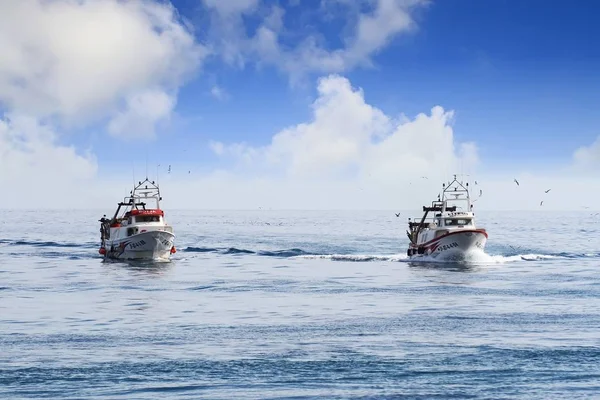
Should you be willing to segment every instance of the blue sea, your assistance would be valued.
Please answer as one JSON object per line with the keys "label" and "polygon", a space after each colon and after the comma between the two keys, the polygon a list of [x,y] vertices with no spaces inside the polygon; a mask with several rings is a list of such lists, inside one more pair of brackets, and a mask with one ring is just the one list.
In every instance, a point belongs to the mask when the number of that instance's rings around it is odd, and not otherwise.
{"label": "blue sea", "polygon": [[170,263],[138,263],[104,262],[99,255],[99,217],[108,211],[41,211],[4,211],[0,223],[0,398],[101,399],[273,399],[277,398],[536,399],[600,398],[600,218],[588,212],[479,212],[478,224],[489,231],[486,255],[465,263],[409,262],[406,258],[406,222],[407,212],[397,218],[392,211],[165,211],[176,233],[177,252]]}

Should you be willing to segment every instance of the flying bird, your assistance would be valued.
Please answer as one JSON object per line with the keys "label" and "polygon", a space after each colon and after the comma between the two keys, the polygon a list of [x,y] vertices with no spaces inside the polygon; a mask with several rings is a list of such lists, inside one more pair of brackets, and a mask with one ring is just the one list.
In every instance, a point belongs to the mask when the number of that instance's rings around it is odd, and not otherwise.
{"label": "flying bird", "polygon": [[547,193],[552,190],[550,189],[549,189],[544,192]]}
{"label": "flying bird", "polygon": [[171,171],[171,165],[169,165],[168,168],[168,172],[170,175]]}
{"label": "flying bird", "polygon": [[473,183],[476,185],[479,183],[476,181]]}
{"label": "flying bird", "polygon": [[514,181],[519,187],[520,185],[516,178],[515,177]]}
{"label": "flying bird", "polygon": [[544,201],[541,201],[540,204],[540,206],[542,206]]}
{"label": "flying bird", "polygon": [[401,213],[395,213],[396,217],[399,217]]}
{"label": "flying bird", "polygon": [[481,189],[479,195],[481,198],[482,194],[482,190]]}
{"label": "flying bird", "polygon": [[429,177],[423,176],[420,178],[427,179],[429,179],[427,178]]}

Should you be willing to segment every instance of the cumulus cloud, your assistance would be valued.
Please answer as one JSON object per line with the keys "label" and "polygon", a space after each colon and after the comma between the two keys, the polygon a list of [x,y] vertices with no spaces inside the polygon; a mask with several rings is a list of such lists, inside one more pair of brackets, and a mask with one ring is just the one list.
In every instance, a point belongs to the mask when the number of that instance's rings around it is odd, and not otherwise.
{"label": "cumulus cloud", "polygon": [[[456,141],[453,127],[454,113],[437,105],[427,113],[421,113],[413,117],[388,115],[367,102],[362,90],[352,86],[348,79],[335,74],[319,80],[317,97],[312,106],[312,116],[310,120],[286,128],[274,134],[270,142],[262,146],[254,146],[247,143],[210,142],[210,149],[230,165],[226,169],[203,175],[186,184],[174,181],[169,188],[180,197],[193,192],[203,192],[201,208],[247,208],[346,209],[379,209],[418,210],[436,198],[442,184],[457,174],[470,182],[476,210],[571,210],[600,209],[591,199],[597,197],[598,177],[575,175],[571,165],[556,166],[555,170],[510,172],[498,170],[492,173],[480,162],[476,144],[472,142],[461,143]],[[575,153],[575,160],[588,166],[598,164],[598,140],[588,148],[582,148]],[[520,181],[519,187],[513,181],[514,177]]]}
{"label": "cumulus cloud", "polygon": [[[193,35],[179,20],[175,9],[169,4],[147,1],[58,1],[22,0],[3,4],[0,18],[0,102],[6,109],[15,110],[39,117],[57,116],[66,121],[82,122],[90,118],[99,118],[118,112],[119,105],[125,101],[130,109],[136,98],[147,98],[146,89],[158,88],[166,93],[175,91],[198,66],[207,53],[207,49],[196,43]],[[149,115],[150,119],[157,120],[164,112],[164,107],[157,107],[158,116]]]}
{"label": "cumulus cloud", "polygon": [[136,138],[143,137],[154,134],[154,128],[157,123],[168,119],[176,104],[176,100],[174,96],[168,94],[161,90],[150,90],[141,91],[131,95],[126,100],[126,105],[124,110],[117,113],[111,120],[108,126],[108,130],[112,135],[130,138]]}
{"label": "cumulus cloud", "polygon": [[[210,145],[216,155],[229,158],[240,167],[238,171],[240,177],[256,176],[262,179],[274,179],[287,191],[290,186],[310,187],[327,192],[331,201],[330,208],[341,201],[348,201],[347,195],[369,187],[377,193],[385,193],[389,196],[397,196],[411,184],[415,190],[423,190],[431,196],[431,189],[456,172],[475,169],[478,160],[476,146],[472,143],[455,144],[452,126],[453,113],[438,106],[434,107],[429,114],[420,114],[413,118],[394,118],[366,102],[363,90],[352,87],[348,79],[336,74],[320,79],[318,86],[318,97],[313,104],[312,121],[289,127],[274,135],[270,144],[260,147],[250,146],[244,143],[225,144],[215,141]],[[387,200],[383,202],[371,199],[371,204],[390,204]]]}
{"label": "cumulus cloud", "polygon": [[157,124],[168,121],[175,106],[178,88],[193,75],[209,52],[208,48],[197,43],[193,34],[170,3],[150,0],[121,1],[117,0],[21,0],[2,3],[0,14],[0,109],[7,113],[0,121],[0,183],[3,188],[3,206],[34,206],[42,193],[47,207],[59,196],[71,206],[78,188],[83,192],[75,203],[81,205],[83,196],[89,196],[93,188],[83,184],[95,177],[97,166],[94,156],[88,152],[82,154],[73,147],[62,144],[64,130],[78,131],[104,122],[109,133],[119,138],[152,137]]}
{"label": "cumulus cloud", "polygon": [[[62,202],[69,196],[75,197],[77,193],[73,192],[73,188],[88,181],[97,173],[97,163],[95,157],[90,154],[79,154],[73,146],[60,145],[57,133],[49,126],[38,122],[36,118],[23,115],[8,115],[0,120],[0,187],[2,187],[2,199],[4,207],[18,207],[24,205],[31,207],[37,206],[48,207],[60,207]],[[64,190],[70,195],[65,197]]]}
{"label": "cumulus cloud", "polygon": [[[242,68],[248,60],[256,60],[259,65],[266,64],[274,65],[290,75],[294,82],[308,72],[326,73],[347,71],[358,66],[371,65],[373,55],[381,50],[400,34],[413,31],[416,25],[413,15],[414,11],[428,4],[428,0],[367,0],[360,3],[337,0],[331,2],[346,8],[345,19],[352,25],[339,34],[343,37],[343,46],[331,49],[319,36],[312,33],[307,35],[294,45],[284,45],[280,35],[285,33],[286,28],[283,22],[284,10],[274,5],[265,12],[265,7],[257,0],[242,0],[231,2],[217,2],[213,0],[204,0],[205,5],[214,12],[211,24],[212,36],[215,47],[224,60]],[[263,15],[263,21],[252,35],[248,35],[243,16],[259,14]]]}
{"label": "cumulus cloud", "polygon": [[443,175],[450,170],[457,169],[462,162],[467,169],[477,164],[477,150],[473,143],[461,144],[458,152],[455,148],[452,126],[453,112],[436,105],[429,114],[419,114],[412,120],[405,118],[394,119],[366,102],[363,91],[352,87],[348,79],[337,75],[331,75],[318,81],[318,97],[312,105],[313,113],[311,121],[286,128],[275,135],[269,145],[261,147],[252,147],[242,143],[213,145],[219,155],[228,153],[236,157],[267,165],[278,171],[285,171],[290,176],[308,177],[312,178],[327,175],[334,177],[368,175],[388,178],[398,176],[399,170],[403,176],[414,177],[425,175]]}
{"label": "cumulus cloud", "polygon": [[224,61],[230,64],[242,67],[245,65],[244,49],[247,44],[247,40],[243,18],[246,15],[254,13],[257,10],[260,0],[232,0],[228,1],[212,0],[203,0],[203,4],[211,13],[210,31],[209,34],[212,46],[216,49]]}
{"label": "cumulus cloud", "polygon": [[579,148],[575,151],[573,155],[575,167],[580,171],[590,171],[597,174],[597,171],[600,166],[600,135],[593,143],[588,146],[583,146]]}

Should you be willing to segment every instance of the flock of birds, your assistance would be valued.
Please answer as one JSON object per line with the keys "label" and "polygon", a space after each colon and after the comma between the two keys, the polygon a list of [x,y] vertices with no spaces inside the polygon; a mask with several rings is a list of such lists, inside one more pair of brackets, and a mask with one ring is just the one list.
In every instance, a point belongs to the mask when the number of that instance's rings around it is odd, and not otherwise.
{"label": "flock of birds", "polygon": [[[519,182],[515,177],[514,182],[517,186],[521,186]],[[170,174],[171,172],[171,165],[168,165],[168,169],[167,173]],[[483,193],[482,189],[480,189],[479,192],[479,197],[482,197]],[[545,194],[549,193],[552,189],[548,189],[544,191]],[[395,217],[400,217],[401,213],[395,213]],[[545,200],[541,200],[539,205],[542,206]],[[427,179],[429,178],[425,176],[421,176],[422,179]],[[475,185],[479,185],[476,179],[474,182]],[[188,170],[188,174],[191,174],[191,171]],[[600,213],[595,213],[597,214],[592,214],[595,215],[600,215]],[[590,208],[585,206],[582,208]],[[478,200],[476,199],[475,198],[474,202]],[[158,167],[160,167],[160,164],[158,164]]]}
{"label": "flock of birds", "polygon": [[[515,182],[517,186],[521,186],[520,185],[519,181],[515,178],[514,181]],[[483,193],[484,192],[480,189],[479,193],[479,197],[481,197]],[[553,189],[548,189],[544,191],[544,193],[548,193]],[[542,206],[544,202],[544,200],[543,199],[540,203],[540,206]],[[476,181],[474,181],[475,185],[476,185],[479,183]],[[475,201],[478,199],[474,200]]]}
{"label": "flock of birds", "polygon": [[[514,184],[515,182],[517,186],[521,186],[520,185],[519,181],[515,178],[514,179]],[[482,197],[483,193],[482,189],[480,189],[479,192],[479,197]],[[548,189],[544,191],[545,194],[549,193],[552,189]],[[395,213],[396,218],[397,217],[400,217],[401,213]],[[544,202],[544,200],[542,200],[539,205],[542,206]],[[423,176],[420,178],[427,179],[429,178],[425,176]],[[475,185],[478,185],[478,183],[476,179],[474,182]],[[476,199],[472,201],[474,202],[478,200],[479,199]],[[598,213],[594,215],[600,215],[600,213]],[[583,207],[586,208],[590,208],[588,207]]]}

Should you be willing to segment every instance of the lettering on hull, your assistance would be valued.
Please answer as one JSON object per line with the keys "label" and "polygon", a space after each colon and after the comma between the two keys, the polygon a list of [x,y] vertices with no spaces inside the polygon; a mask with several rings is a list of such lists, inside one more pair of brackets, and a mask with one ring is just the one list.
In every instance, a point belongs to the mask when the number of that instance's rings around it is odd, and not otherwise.
{"label": "lettering on hull", "polygon": [[140,241],[128,244],[131,249],[134,249],[145,245],[146,243],[146,241],[144,240],[140,240]]}
{"label": "lettering on hull", "polygon": [[436,251],[439,252],[444,251],[449,249],[454,248],[459,246],[457,242],[453,242],[453,243],[442,245],[438,247],[437,247]]}

